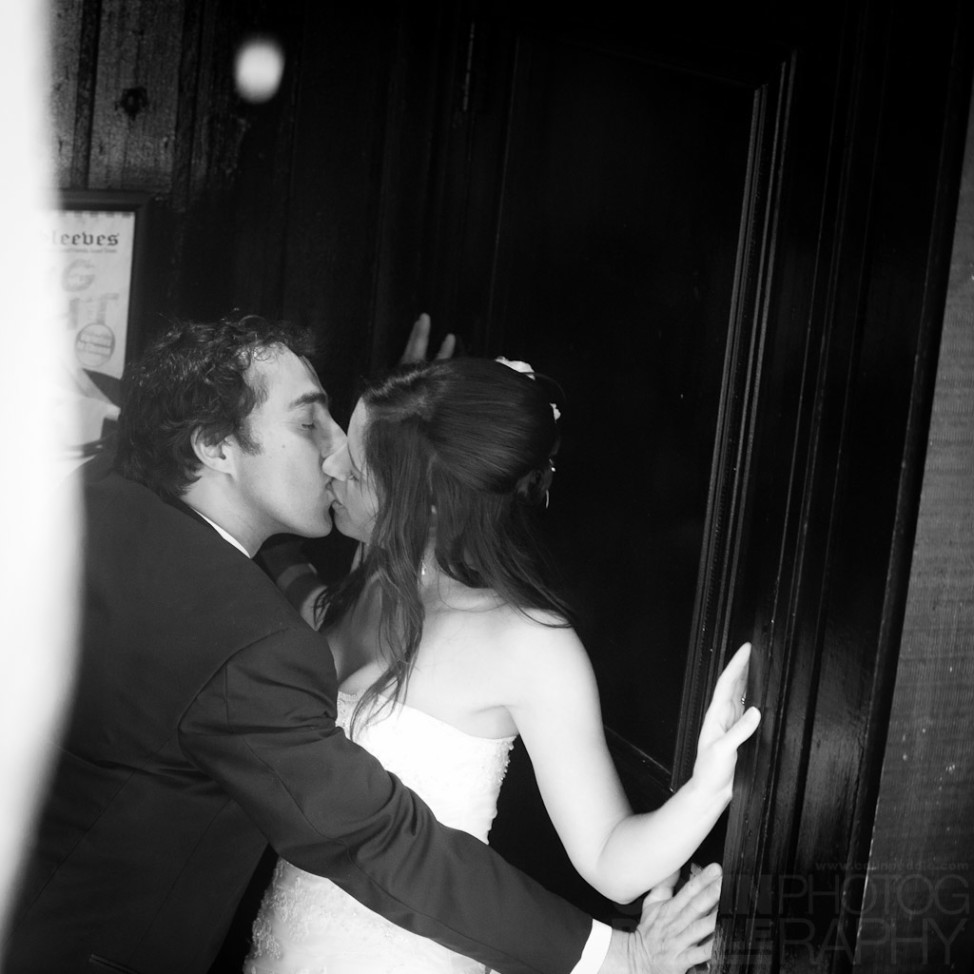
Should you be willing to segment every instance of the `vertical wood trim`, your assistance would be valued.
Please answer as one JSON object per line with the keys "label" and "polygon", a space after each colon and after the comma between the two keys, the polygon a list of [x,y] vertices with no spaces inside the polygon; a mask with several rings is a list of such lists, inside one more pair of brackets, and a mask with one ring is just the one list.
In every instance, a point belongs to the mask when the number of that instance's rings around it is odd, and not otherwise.
{"label": "vertical wood trim", "polygon": [[722,392],[697,590],[674,765],[672,787],[677,789],[691,776],[696,753],[696,742],[709,695],[728,652],[733,609],[736,577],[745,521],[753,432],[757,418],[774,258],[781,171],[785,148],[789,92],[794,65],[788,61],[779,64],[773,77],[755,91],[748,188],[742,211],[738,264],[732,306]]}
{"label": "vertical wood trim", "polygon": [[95,97],[98,68],[99,43],[102,7],[101,0],[86,0],[83,4],[79,38],[74,112],[73,140],[69,181],[69,187],[79,189],[88,188],[95,109]]}
{"label": "vertical wood trim", "polygon": [[[386,114],[387,121],[381,163],[381,181],[378,194],[376,244],[373,274],[369,371],[385,369],[398,358],[408,326],[418,313],[434,310],[421,280],[430,252],[427,227],[435,185],[433,158],[439,122],[439,100],[443,98],[442,87],[450,91],[448,71],[452,52],[449,33],[450,15],[442,3],[429,3],[420,15],[399,15],[388,88]],[[449,329],[437,319],[433,326],[443,333]]]}
{"label": "vertical wood trim", "polygon": [[71,185],[78,89],[77,77],[80,63],[83,6],[68,0],[56,0],[51,4],[49,26],[50,74],[51,85],[49,99],[51,145],[54,157],[54,174],[59,188],[67,188]]}
{"label": "vertical wood trim", "polygon": [[189,3],[186,8],[184,21],[181,32],[181,50],[178,79],[178,95],[175,120],[175,136],[172,173],[172,203],[174,211],[183,213],[188,210],[192,197],[197,129],[197,108],[201,92],[201,78],[202,42],[205,6],[201,3]]}
{"label": "vertical wood trim", "polygon": [[[193,157],[194,206],[204,187],[211,202],[221,190],[220,183],[228,167],[239,166],[232,195],[223,202],[235,207],[231,231],[235,249],[231,295],[235,306],[273,316],[291,316],[287,296],[289,263],[296,238],[296,216],[302,206],[316,197],[295,195],[296,148],[302,99],[313,99],[318,92],[304,83],[306,59],[328,56],[326,50],[319,54],[309,22],[312,4],[296,0],[274,9],[282,18],[259,25],[281,43],[285,52],[285,68],[279,90],[270,102],[236,110],[232,107],[238,96],[223,89],[227,80],[219,75],[219,61],[214,72],[204,65],[200,74],[210,70],[211,101],[228,105],[225,119],[198,119],[197,131],[198,145]],[[231,65],[234,51],[220,38],[214,45]],[[300,311],[294,318],[306,320]]]}

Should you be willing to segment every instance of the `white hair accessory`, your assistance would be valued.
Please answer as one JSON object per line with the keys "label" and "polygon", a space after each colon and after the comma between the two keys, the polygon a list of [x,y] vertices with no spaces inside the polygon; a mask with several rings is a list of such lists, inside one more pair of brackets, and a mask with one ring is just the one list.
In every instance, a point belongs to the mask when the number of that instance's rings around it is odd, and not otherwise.
{"label": "white hair accessory", "polygon": [[[512,369],[520,373],[524,374],[533,381],[535,377],[533,368],[530,364],[523,361],[515,361],[509,360],[502,356],[498,356],[495,361],[507,366]],[[551,401],[550,405],[552,409],[555,421],[559,420],[561,416],[560,410],[556,404]]]}

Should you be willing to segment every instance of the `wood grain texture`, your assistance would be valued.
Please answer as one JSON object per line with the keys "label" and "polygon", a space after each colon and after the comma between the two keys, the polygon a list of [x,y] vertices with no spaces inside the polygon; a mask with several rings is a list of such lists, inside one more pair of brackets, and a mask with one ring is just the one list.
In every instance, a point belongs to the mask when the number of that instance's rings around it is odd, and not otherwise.
{"label": "wood grain texture", "polygon": [[82,0],[52,0],[49,13],[50,61],[51,68],[50,85],[50,111],[54,172],[59,187],[68,187],[71,182],[72,161],[75,148],[74,132],[78,89],[77,80],[80,51],[83,5]]}
{"label": "wood grain texture", "polygon": [[150,0],[103,0],[98,68],[94,107],[94,125],[89,172],[89,188],[135,189],[165,194],[171,189],[178,99],[178,85],[184,13],[184,0],[157,3]]}

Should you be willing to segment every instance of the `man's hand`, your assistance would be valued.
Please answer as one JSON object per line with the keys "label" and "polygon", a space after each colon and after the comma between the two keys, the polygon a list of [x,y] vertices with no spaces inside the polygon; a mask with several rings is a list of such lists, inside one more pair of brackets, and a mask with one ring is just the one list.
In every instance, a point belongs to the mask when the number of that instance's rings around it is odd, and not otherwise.
{"label": "man's hand", "polygon": [[656,886],[644,899],[641,921],[631,945],[634,961],[633,971],[651,972],[655,974],[683,974],[695,965],[707,963],[711,957],[722,873],[718,864],[712,864],[689,880],[674,897],[672,884]]}
{"label": "man's hand", "polygon": [[[623,970],[629,974],[684,974],[696,965],[705,964],[710,960],[713,944],[712,938],[716,923],[716,909],[720,894],[721,870],[717,864],[712,864],[691,878],[675,897],[672,890],[678,874],[648,892],[643,904],[641,921],[635,933],[627,935],[615,931],[606,962],[600,970],[600,974],[608,974]],[[624,960],[620,957],[618,946],[624,944]]]}
{"label": "man's hand", "polygon": [[[399,364],[403,364],[426,361],[427,356],[430,328],[430,318],[428,314],[422,313],[414,324]],[[436,355],[436,359],[447,359],[452,357],[455,347],[455,338],[454,334],[448,334],[444,339]]]}

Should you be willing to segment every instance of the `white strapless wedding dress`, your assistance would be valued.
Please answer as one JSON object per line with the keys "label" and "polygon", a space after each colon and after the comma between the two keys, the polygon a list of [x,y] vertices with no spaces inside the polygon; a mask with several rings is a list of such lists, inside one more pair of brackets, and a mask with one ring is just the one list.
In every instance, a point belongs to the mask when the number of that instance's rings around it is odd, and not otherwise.
{"label": "white strapless wedding dress", "polygon": [[[279,859],[253,928],[253,947],[245,963],[244,974],[484,974],[484,966],[399,927],[360,904],[331,882]],[[372,723],[357,722],[355,739],[428,804],[442,824],[469,832],[486,843],[514,738],[490,739],[475,737],[418,710],[402,704],[385,708]],[[338,698],[338,723],[347,731],[356,698],[340,692]]]}

